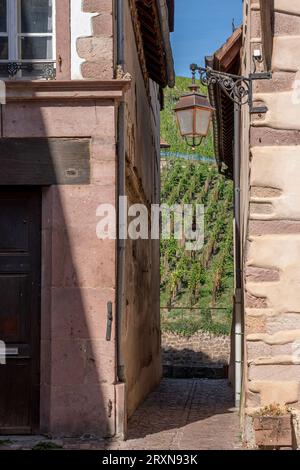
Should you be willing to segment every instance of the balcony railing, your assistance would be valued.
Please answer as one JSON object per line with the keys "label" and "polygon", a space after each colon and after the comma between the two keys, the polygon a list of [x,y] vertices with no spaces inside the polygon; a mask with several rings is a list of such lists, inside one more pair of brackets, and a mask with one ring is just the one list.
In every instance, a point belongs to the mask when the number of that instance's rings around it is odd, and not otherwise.
{"label": "balcony railing", "polygon": [[37,79],[54,80],[56,77],[56,66],[55,61],[36,61],[32,62],[28,61],[9,61],[5,62],[0,62],[0,77],[5,78],[13,79],[17,78],[26,79]]}

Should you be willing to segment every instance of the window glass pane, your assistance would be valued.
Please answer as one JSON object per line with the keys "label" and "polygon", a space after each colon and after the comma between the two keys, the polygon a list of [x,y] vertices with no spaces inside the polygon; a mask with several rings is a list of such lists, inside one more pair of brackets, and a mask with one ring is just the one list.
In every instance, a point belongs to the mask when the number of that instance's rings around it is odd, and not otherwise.
{"label": "window glass pane", "polygon": [[21,0],[21,33],[52,33],[52,0]]}
{"label": "window glass pane", "polygon": [[0,37],[0,60],[7,60],[8,58],[8,38],[4,37]]}
{"label": "window glass pane", "polygon": [[52,59],[52,37],[21,37],[21,59],[29,60],[40,59]]}
{"label": "window glass pane", "polygon": [[7,16],[6,9],[6,0],[0,0],[0,32],[7,32],[7,19],[6,14]]}

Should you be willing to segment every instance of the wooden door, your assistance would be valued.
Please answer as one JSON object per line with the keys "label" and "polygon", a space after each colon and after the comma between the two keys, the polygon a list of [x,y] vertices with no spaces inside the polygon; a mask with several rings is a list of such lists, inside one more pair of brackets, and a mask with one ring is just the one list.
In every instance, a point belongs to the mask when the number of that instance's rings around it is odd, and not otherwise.
{"label": "wooden door", "polygon": [[0,434],[28,434],[37,432],[39,425],[40,331],[41,228],[41,196],[39,190],[6,190],[0,189],[0,340],[5,342],[6,348],[6,364],[0,366]]}

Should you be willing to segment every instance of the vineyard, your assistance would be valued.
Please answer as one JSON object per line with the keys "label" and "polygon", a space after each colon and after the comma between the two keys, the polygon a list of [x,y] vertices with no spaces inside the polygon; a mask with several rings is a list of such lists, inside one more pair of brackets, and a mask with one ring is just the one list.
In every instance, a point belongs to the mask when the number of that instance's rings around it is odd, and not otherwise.
{"label": "vineyard", "polygon": [[[187,251],[184,244],[174,238],[161,241],[161,302],[162,310],[162,321],[163,329],[189,335],[201,329],[218,334],[229,334],[231,325],[233,282],[233,193],[232,182],[219,174],[216,164],[174,157],[169,158],[162,168],[161,181],[161,202],[168,205],[181,204],[203,204],[205,208],[205,238],[204,247],[199,251]],[[171,145],[170,152],[189,155],[193,155],[192,151],[181,138],[177,129],[173,109],[180,96],[187,88],[190,79],[178,78],[174,89],[167,89],[165,96],[165,108],[162,114],[162,138]],[[211,134],[197,151],[202,156],[213,157],[213,147]]]}

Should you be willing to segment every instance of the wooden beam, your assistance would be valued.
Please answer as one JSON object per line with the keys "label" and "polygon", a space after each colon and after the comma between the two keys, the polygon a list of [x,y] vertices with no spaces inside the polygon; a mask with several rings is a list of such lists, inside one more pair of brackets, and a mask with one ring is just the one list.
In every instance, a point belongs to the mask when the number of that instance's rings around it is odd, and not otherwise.
{"label": "wooden beam", "polygon": [[242,46],[242,27],[238,27],[232,35],[226,42],[215,54],[216,67],[218,67],[218,70],[225,72],[230,69],[232,65],[237,59],[240,54]]}
{"label": "wooden beam", "polygon": [[263,53],[266,66],[268,71],[271,71],[272,67],[273,42],[274,32],[274,0],[260,0],[261,24],[262,33]]}

